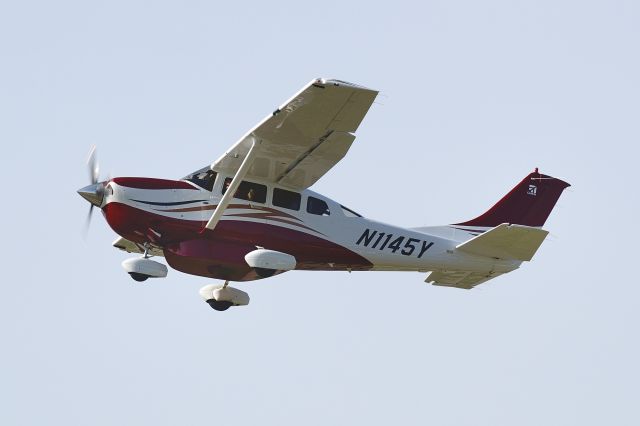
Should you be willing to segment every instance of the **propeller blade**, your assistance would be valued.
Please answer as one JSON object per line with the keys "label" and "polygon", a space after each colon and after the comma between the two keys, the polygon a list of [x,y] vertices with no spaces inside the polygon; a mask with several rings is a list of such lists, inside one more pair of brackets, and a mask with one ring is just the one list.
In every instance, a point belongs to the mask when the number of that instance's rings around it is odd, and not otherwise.
{"label": "propeller blade", "polygon": [[83,236],[86,238],[88,231],[89,230],[92,217],[93,209],[94,209],[94,205],[90,205],[90,210],[89,208],[88,214],[85,221],[85,224],[83,232]]}
{"label": "propeller blade", "polygon": [[91,148],[87,162],[88,167],[89,171],[90,182],[93,184],[97,183],[99,178],[99,166],[97,160],[96,151],[96,147],[95,145]]}
{"label": "propeller blade", "polygon": [[[97,184],[99,180],[99,165],[97,160],[96,147],[94,144],[91,149],[88,156],[87,160],[87,164],[89,171],[89,177],[91,185]],[[83,233],[84,238],[87,238],[88,232],[91,222],[94,206],[93,201],[81,193],[82,196],[92,203],[89,210],[88,214],[86,218]]]}

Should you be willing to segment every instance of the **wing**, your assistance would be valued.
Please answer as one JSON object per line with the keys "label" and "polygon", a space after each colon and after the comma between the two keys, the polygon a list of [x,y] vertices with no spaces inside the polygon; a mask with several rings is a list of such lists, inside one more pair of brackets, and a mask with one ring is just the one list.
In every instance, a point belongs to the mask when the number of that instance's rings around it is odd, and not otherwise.
{"label": "wing", "polygon": [[337,80],[326,80],[318,79],[311,82],[240,139],[233,147],[213,163],[212,168],[220,172],[233,174],[237,171],[251,146],[252,139],[258,142],[257,151],[245,178],[277,183],[294,189],[301,190],[311,186],[346,154],[355,138],[354,134],[379,92],[353,84]]}

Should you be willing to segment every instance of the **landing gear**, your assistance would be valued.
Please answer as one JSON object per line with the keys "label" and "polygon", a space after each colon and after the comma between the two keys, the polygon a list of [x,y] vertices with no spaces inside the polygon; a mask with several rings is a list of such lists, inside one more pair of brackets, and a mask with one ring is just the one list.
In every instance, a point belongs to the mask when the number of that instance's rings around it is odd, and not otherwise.
{"label": "landing gear", "polygon": [[228,301],[217,301],[213,299],[210,300],[206,302],[215,310],[218,311],[225,311],[230,308],[233,304],[232,302]]}
{"label": "landing gear", "polygon": [[274,275],[276,271],[275,269],[261,268],[256,267],[254,269],[257,275],[262,278],[268,278]]}
{"label": "landing gear", "polygon": [[147,244],[145,244],[145,251],[143,257],[139,258],[134,258],[128,259],[122,262],[122,265],[125,270],[131,277],[133,279],[138,282],[142,282],[150,278],[163,278],[167,276],[168,268],[164,265],[150,259],[149,249]]}
{"label": "landing gear", "polygon": [[235,288],[228,286],[229,282],[225,281],[224,285],[207,285],[200,289],[200,294],[205,301],[216,311],[224,311],[233,306],[243,306],[248,304],[250,299],[247,293]]}
{"label": "landing gear", "polygon": [[141,282],[145,281],[150,277],[147,275],[143,274],[134,272],[130,272],[129,274],[134,281]]}

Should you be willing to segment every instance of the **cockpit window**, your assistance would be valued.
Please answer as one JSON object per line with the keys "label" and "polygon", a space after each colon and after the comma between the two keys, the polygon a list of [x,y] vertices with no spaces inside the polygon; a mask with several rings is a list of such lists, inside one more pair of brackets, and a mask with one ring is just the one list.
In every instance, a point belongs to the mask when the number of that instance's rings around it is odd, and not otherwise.
{"label": "cockpit window", "polygon": [[307,212],[316,215],[327,216],[331,215],[330,214],[329,208],[326,202],[320,199],[310,196],[309,196],[307,200]]}
{"label": "cockpit window", "polygon": [[352,210],[342,205],[340,205],[345,216],[348,217],[363,217],[363,216]]}
{"label": "cockpit window", "polygon": [[217,174],[216,172],[210,169],[210,167],[206,167],[199,170],[194,173],[183,178],[183,180],[189,181],[208,191],[212,191],[215,181]]}

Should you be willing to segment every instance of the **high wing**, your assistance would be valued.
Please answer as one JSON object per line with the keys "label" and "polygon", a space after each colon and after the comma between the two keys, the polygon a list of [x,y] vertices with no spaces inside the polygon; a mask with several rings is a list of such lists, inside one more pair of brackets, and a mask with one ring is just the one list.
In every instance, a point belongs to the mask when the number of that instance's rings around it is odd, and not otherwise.
{"label": "high wing", "polygon": [[332,167],[345,156],[355,138],[355,132],[378,94],[377,91],[343,81],[316,79],[311,82],[246,134],[229,150],[212,164],[212,169],[225,173],[235,174],[255,141],[256,151],[245,178],[277,183],[294,189],[301,190],[311,186]]}

